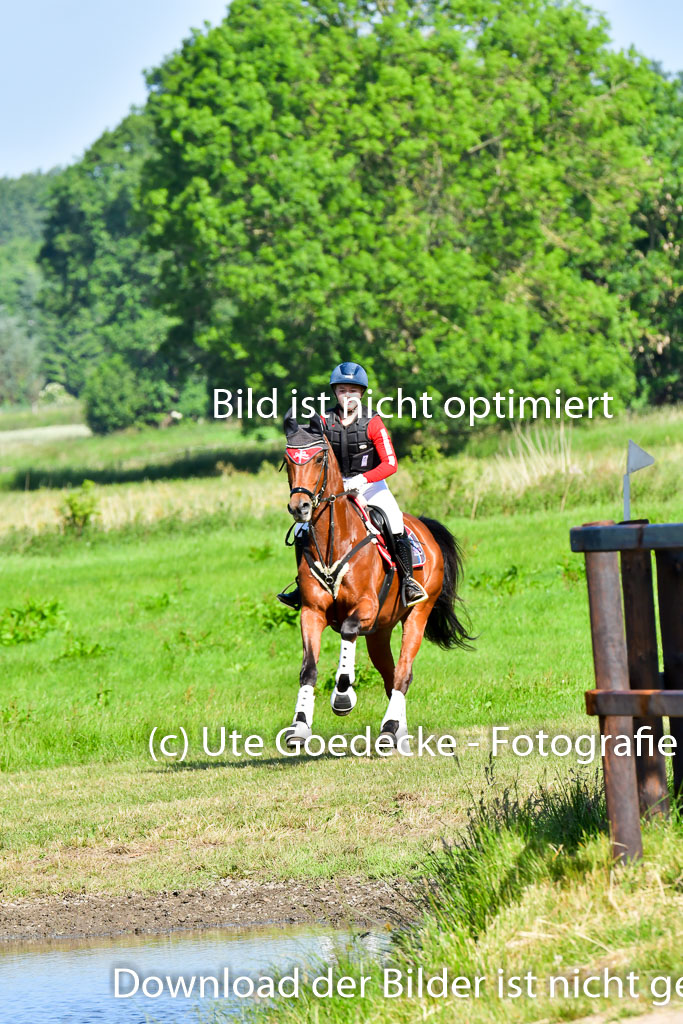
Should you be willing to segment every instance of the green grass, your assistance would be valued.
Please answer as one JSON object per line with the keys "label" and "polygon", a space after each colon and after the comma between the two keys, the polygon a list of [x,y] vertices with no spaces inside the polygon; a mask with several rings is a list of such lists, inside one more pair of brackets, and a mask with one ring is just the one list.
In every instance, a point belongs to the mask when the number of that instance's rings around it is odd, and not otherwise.
{"label": "green grass", "polygon": [[[586,965],[611,955],[621,964],[641,949],[643,965],[664,963],[681,936],[667,909],[678,907],[678,860],[679,824],[646,831],[647,856],[667,898],[647,869],[619,875],[618,899],[609,885],[609,853],[600,801],[572,788],[575,759],[489,757],[491,726],[506,725],[515,731],[578,734],[596,730],[584,713],[583,692],[594,685],[583,561],[569,551],[569,528],[584,521],[620,517],[620,481],[628,435],[653,452],[659,463],[634,481],[634,511],[659,522],[680,520],[681,411],[670,411],[575,432],[568,465],[592,459],[590,473],[555,472],[568,450],[519,452],[491,454],[436,461],[427,474],[420,460],[403,460],[395,490],[406,510],[432,512],[452,529],[464,547],[467,574],[462,592],[478,637],[475,652],[445,652],[424,643],[408,698],[409,724],[435,734],[455,733],[460,747],[457,758],[284,758],[274,749],[275,734],[292,720],[302,647],[297,622],[273,598],[294,573],[292,554],[281,544],[287,529],[286,483],[264,459],[282,450],[274,435],[259,441],[215,425],[195,425],[34,446],[6,446],[0,455],[5,490],[0,499],[5,526],[0,542],[0,885],[4,896],[83,891],[120,892],[204,887],[227,875],[276,878],[428,876],[437,882],[445,917],[433,913],[395,955],[461,964],[464,975],[481,963],[547,971],[558,948],[568,964]],[[324,633],[315,729],[325,737],[379,729],[387,698],[360,642],[358,707],[347,720],[333,717],[328,696],[338,656],[338,636]],[[26,466],[37,467],[51,484],[107,478],[94,489],[102,516],[80,536],[56,527],[65,489],[10,490]],[[263,758],[208,757],[201,743],[203,726],[264,737]],[[446,1020],[542,1020],[520,1003],[483,1004],[443,1009]],[[191,749],[185,765],[153,763],[147,747],[151,730],[177,734],[184,727]],[[412,1021],[419,1004],[367,1005],[380,1024],[390,1008]],[[333,1004],[317,1009],[336,1022],[359,1007],[354,1000],[347,1011]],[[582,915],[581,898],[591,907],[585,939],[572,929]],[[584,1001],[562,1011],[567,1019],[590,1006]],[[213,474],[202,480],[173,478],[198,471]],[[602,937],[616,900],[614,931]]]}
{"label": "green grass", "polygon": [[[593,685],[586,595],[579,556],[569,554],[568,528],[596,511],[588,509],[575,513],[448,521],[464,545],[468,574],[462,591],[479,638],[474,652],[444,652],[426,643],[420,651],[408,702],[410,725],[482,743],[477,750],[462,749],[458,760],[287,760],[275,752],[274,737],[292,718],[301,656],[299,631],[272,596],[292,575],[291,552],[279,545],[288,521],[285,513],[231,526],[212,520],[188,525],[164,522],[151,529],[78,537],[45,536],[28,554],[4,553],[0,615],[23,621],[32,607],[52,609],[34,638],[0,647],[3,886],[6,892],[26,893],[80,889],[156,889],[206,884],[229,873],[284,877],[343,873],[364,877],[409,870],[442,838],[454,841],[465,822],[471,795],[486,777],[490,726],[505,724],[525,732],[592,732],[583,710],[583,691]],[[329,689],[338,656],[338,636],[325,631],[315,725],[322,736],[378,730],[386,703],[381,682],[369,665],[361,640],[359,702],[351,719],[336,719],[329,708]],[[263,736],[266,750],[262,760],[210,759],[201,748],[202,726]],[[499,777],[531,793],[540,775],[564,777],[572,761],[499,756]],[[190,756],[182,769],[153,764],[147,751],[150,730],[177,734],[182,724],[190,738]]]}
{"label": "green grass", "polygon": [[148,428],[127,430],[108,435],[70,439],[68,444],[61,440],[4,441],[0,447],[0,490],[30,490],[79,486],[86,478],[100,484],[133,483],[145,480],[185,479],[195,476],[220,475],[222,463],[241,469],[254,470],[265,460],[274,461],[281,449],[280,436],[274,427],[264,426],[255,434],[243,435],[235,424],[197,423],[188,421],[167,429]]}
{"label": "green grass", "polygon": [[83,410],[80,402],[73,401],[63,405],[44,405],[34,410],[30,407],[12,406],[0,406],[0,432],[49,426],[64,425],[69,425],[83,422]]}
{"label": "green grass", "polygon": [[[213,522],[202,526],[131,531],[127,537],[97,534],[91,538],[45,538],[30,556],[6,553],[2,562],[3,608],[21,608],[29,602],[58,601],[60,617],[43,637],[32,643],[18,643],[4,650],[2,666],[2,711],[6,724],[0,763],[5,770],[126,757],[138,753],[149,728],[174,723],[180,706],[186,727],[194,729],[229,708],[230,722],[241,731],[261,729],[274,734],[288,718],[300,662],[299,628],[274,622],[276,590],[293,576],[292,553],[280,545],[288,522],[282,515],[234,527]],[[580,696],[592,672],[581,559],[568,553],[568,530],[577,517],[568,514],[448,522],[464,546],[468,572],[463,593],[479,638],[475,652],[444,652],[426,643],[420,652],[410,703],[413,719],[432,729],[575,718],[581,711]],[[363,694],[363,721],[378,723],[384,698],[378,678]],[[338,637],[326,631],[321,671],[328,674],[336,665]],[[320,726],[336,729],[338,721],[322,711]]]}
{"label": "green grass", "polygon": [[[493,1024],[574,1020],[600,1012],[599,1021],[618,1019],[665,1004],[667,982],[673,991],[680,969],[680,943],[683,938],[681,879],[683,868],[683,824],[677,815],[668,823],[647,826],[644,832],[645,862],[615,872],[611,867],[609,843],[605,833],[602,788],[595,776],[576,774],[553,786],[539,786],[531,796],[496,784],[478,798],[457,844],[431,855],[424,864],[427,910],[421,920],[396,938],[386,961],[357,964],[342,956],[333,976],[368,977],[365,997],[317,999],[304,984],[299,999],[281,1001],[274,1009],[252,1015],[255,1020],[285,1024],[353,1024],[356,1020],[408,1024],[431,1018],[457,1024]],[[403,980],[422,969],[426,980],[447,970],[449,979],[464,978],[456,995],[386,998],[383,985],[383,968],[401,972]],[[623,984],[611,981],[606,995],[600,993],[602,971]],[[626,978],[632,971],[638,977],[632,980],[638,997],[632,999]],[[225,1019],[219,1010],[212,1019],[217,1024]],[[474,984],[481,978],[476,998]]]}
{"label": "green grass", "polygon": [[[451,762],[385,765],[351,761],[287,762],[274,751],[274,735],[292,719],[301,656],[299,628],[274,619],[276,589],[292,576],[291,552],[278,544],[287,524],[284,516],[245,524],[238,530],[216,524],[79,538],[52,538],[45,553],[6,554],[2,562],[2,605],[17,609],[58,600],[60,613],[41,637],[2,648],[1,700],[5,885],[25,891],[100,885],[102,856],[108,885],[159,888],[208,882],[224,872],[333,873],[341,870],[361,875],[401,870],[418,861],[437,835],[454,835],[468,801],[467,790],[486,767],[485,751],[455,770]],[[495,580],[463,590],[480,638],[475,653],[446,653],[426,643],[421,650],[409,699],[410,722],[426,729],[481,739],[491,724],[562,722],[573,728],[584,727],[581,693],[590,682],[591,667],[584,586],[565,571],[569,521],[540,519],[536,522],[513,521],[505,534],[494,521],[451,525],[463,538],[473,578]],[[379,726],[386,702],[378,675],[365,668],[353,719],[334,718],[324,686],[336,667],[339,639],[328,630],[324,638],[316,727],[324,736]],[[222,758],[215,768],[200,748],[203,725],[263,735],[269,752],[265,760],[237,770]],[[153,848],[152,839],[183,823],[181,835],[193,843],[227,785],[234,797],[222,808],[215,825],[216,844],[195,861],[178,858],[174,845]],[[189,733],[192,753],[184,771],[165,769],[151,763],[147,746],[152,727],[175,734],[181,724]],[[320,844],[280,844],[276,862],[267,837],[305,835],[309,827],[322,831]],[[128,842],[141,856],[122,870],[108,847]],[[505,759],[508,779],[522,769],[528,787],[543,764],[521,766],[513,756]],[[525,567],[512,593],[495,582],[513,562]],[[370,802],[360,819],[354,810],[360,777]],[[102,791],[117,794],[113,805],[103,804]],[[40,870],[15,870],[19,863],[37,863]],[[26,794],[32,794],[32,814],[25,815]],[[310,789],[319,788],[319,800],[308,801]],[[398,827],[386,828],[386,814]]]}

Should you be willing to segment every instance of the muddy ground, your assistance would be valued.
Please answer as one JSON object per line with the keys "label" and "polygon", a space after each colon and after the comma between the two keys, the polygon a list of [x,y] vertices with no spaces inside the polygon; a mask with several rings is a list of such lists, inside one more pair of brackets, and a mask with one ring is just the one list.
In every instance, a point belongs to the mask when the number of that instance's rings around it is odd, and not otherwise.
{"label": "muddy ground", "polygon": [[419,903],[412,888],[403,881],[369,881],[348,878],[335,880],[258,882],[238,879],[224,881],[211,889],[190,892],[132,893],[121,896],[98,894],[73,894],[16,900],[0,904],[0,942],[42,940],[53,938],[79,939],[94,936],[110,936],[128,933],[141,934],[218,927],[245,928],[267,924],[286,925],[321,924],[340,926],[400,925],[419,914]]}

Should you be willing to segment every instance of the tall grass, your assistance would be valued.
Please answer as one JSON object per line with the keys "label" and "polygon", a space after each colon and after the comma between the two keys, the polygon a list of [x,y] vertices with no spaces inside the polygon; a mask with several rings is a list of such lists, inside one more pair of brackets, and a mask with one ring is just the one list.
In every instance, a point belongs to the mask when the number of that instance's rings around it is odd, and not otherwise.
{"label": "tall grass", "polygon": [[[86,479],[95,480],[100,530],[115,531],[134,525],[148,526],[164,520],[188,521],[219,516],[261,516],[285,508],[287,493],[284,479],[275,472],[280,443],[273,428],[264,440],[243,437],[237,430],[211,425],[187,425],[168,431],[149,430],[106,438],[93,438],[0,450],[0,485],[4,478],[5,490],[0,490],[0,534],[18,530],[25,536],[58,529],[68,490]],[[634,418],[617,425],[594,424],[586,428],[548,427],[520,428],[499,437],[499,449],[484,457],[466,453],[448,459],[432,448],[416,449],[412,457],[402,459],[391,486],[405,510],[437,516],[459,515],[470,519],[547,510],[560,512],[589,504],[607,506],[619,518],[627,437],[633,435],[656,455],[656,464],[634,478],[632,488],[633,515],[648,515],[652,504],[680,500],[683,469],[683,410],[665,410]]]}
{"label": "tall grass", "polygon": [[497,914],[505,907],[519,899],[527,886],[546,877],[557,880],[576,872],[577,851],[586,838],[606,831],[604,794],[599,773],[591,776],[576,771],[557,779],[552,787],[542,785],[536,792],[523,794],[514,786],[505,786],[498,793],[493,774],[489,768],[490,791],[482,793],[471,808],[468,825],[460,840],[430,857],[425,866],[431,917],[445,928],[463,930],[475,939],[484,933]]}
{"label": "tall grass", "polygon": [[515,428],[511,434],[498,436],[498,450],[483,457],[465,452],[457,457],[447,458],[430,446],[414,449],[412,459],[402,461],[403,476],[397,478],[397,495],[406,505],[432,515],[447,514],[479,518],[502,513],[510,515],[541,510],[558,511],[590,504],[610,504],[619,519],[623,475],[625,471],[627,443],[629,436],[646,447],[656,458],[655,465],[632,479],[632,506],[635,514],[646,514],[648,504],[666,502],[681,497],[680,482],[683,472],[683,409],[659,411],[626,419],[621,424],[594,424],[578,427],[532,425]]}

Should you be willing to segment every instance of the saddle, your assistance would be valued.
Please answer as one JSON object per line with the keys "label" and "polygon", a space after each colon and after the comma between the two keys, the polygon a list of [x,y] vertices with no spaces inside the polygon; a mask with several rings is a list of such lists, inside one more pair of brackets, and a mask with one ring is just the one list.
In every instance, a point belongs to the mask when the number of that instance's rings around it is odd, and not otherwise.
{"label": "saddle", "polygon": [[[397,567],[397,563],[394,538],[387,516],[381,508],[359,502],[356,498],[351,498],[363,521],[368,532],[376,536],[378,549],[385,566],[385,571]],[[427,558],[421,543],[412,529],[406,525],[406,532],[411,544],[413,568],[424,566]]]}
{"label": "saddle", "polygon": [[367,509],[371,523],[373,524],[379,535],[379,537],[392,563],[397,565],[394,537],[387,516],[381,508],[368,505]]}

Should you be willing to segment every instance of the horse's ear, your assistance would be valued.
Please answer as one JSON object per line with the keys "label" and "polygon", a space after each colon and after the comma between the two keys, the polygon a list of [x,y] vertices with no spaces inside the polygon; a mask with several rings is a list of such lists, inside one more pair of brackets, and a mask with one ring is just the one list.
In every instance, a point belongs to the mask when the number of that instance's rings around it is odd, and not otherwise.
{"label": "horse's ear", "polygon": [[325,432],[324,427],[324,423],[321,417],[318,413],[314,413],[309,422],[309,428],[310,433],[324,437]]}
{"label": "horse's ear", "polygon": [[300,429],[293,411],[293,408],[289,408],[291,409],[284,415],[283,426],[286,437],[289,437],[293,435]]}

